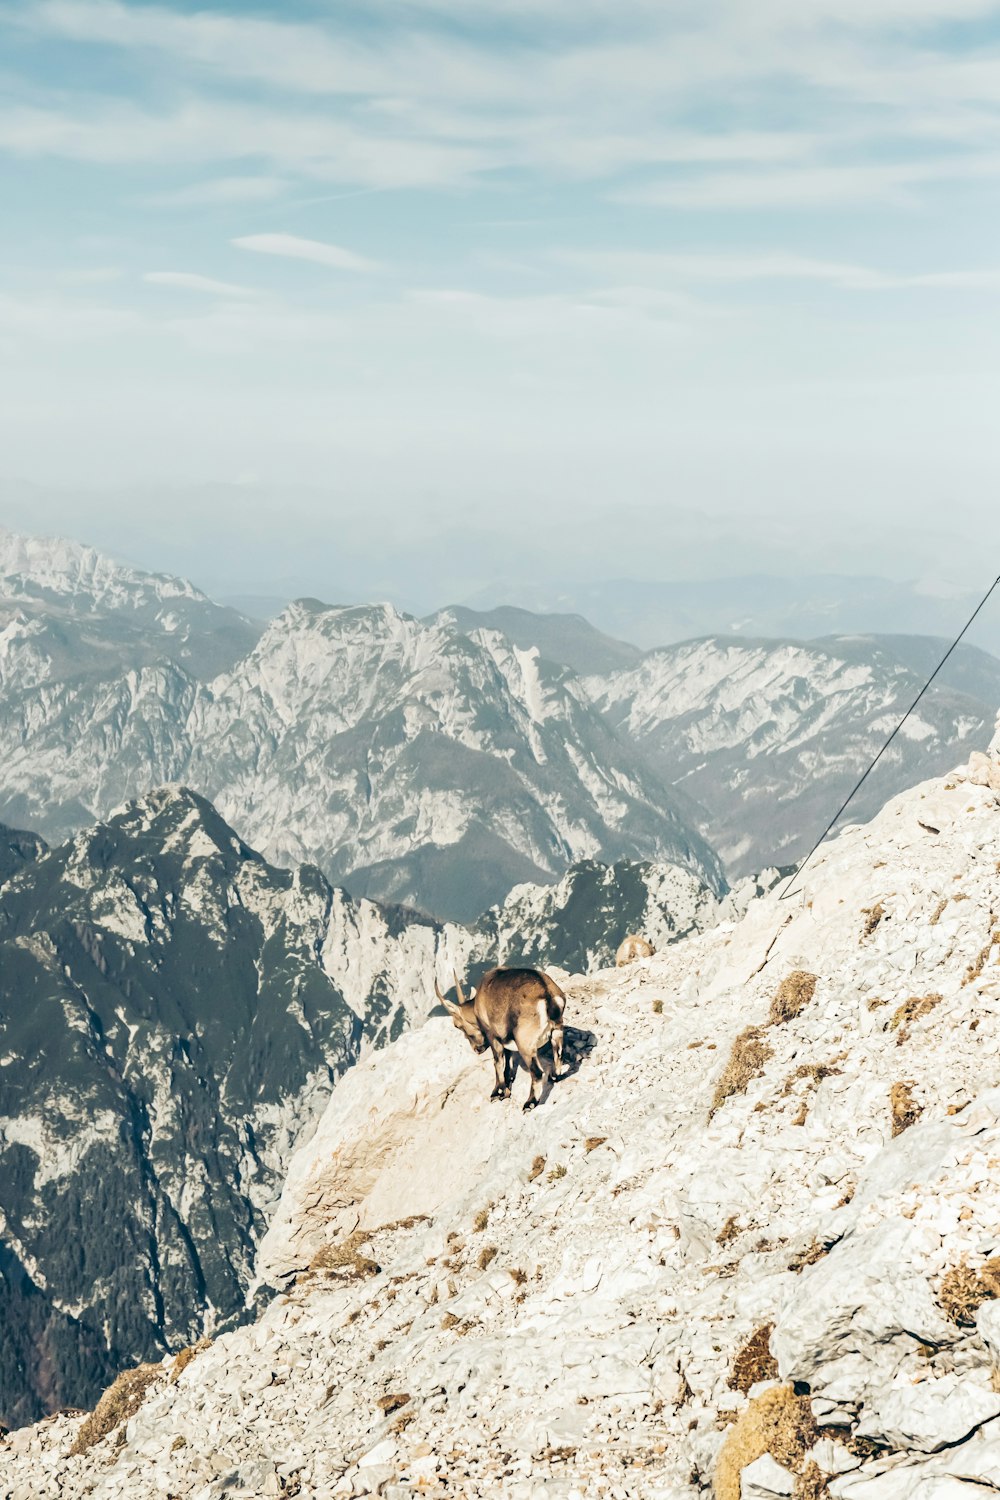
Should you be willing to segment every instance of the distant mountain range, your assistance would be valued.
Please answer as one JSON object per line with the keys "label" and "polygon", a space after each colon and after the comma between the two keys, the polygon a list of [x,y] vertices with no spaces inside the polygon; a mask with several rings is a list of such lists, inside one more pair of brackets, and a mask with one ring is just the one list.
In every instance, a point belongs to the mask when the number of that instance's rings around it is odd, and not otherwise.
{"label": "distant mountain range", "polygon": [[[182,581],[135,573],[70,543],[21,542],[8,534],[0,564],[0,606],[6,623],[0,638],[0,818],[57,840],[128,799],[166,782],[185,781],[213,800],[237,829],[279,864],[310,860],[357,894],[410,904],[444,917],[470,921],[520,881],[554,879],[576,860],[630,857],[678,862],[721,890],[722,867],[687,817],[687,808],[609,728],[574,675],[492,630],[463,631],[446,619],[421,623],[387,606],[340,608],[299,600],[263,629],[217,606]],[[199,673],[225,646],[223,668],[207,682]]]}
{"label": "distant mountain range", "polygon": [[[310,861],[357,895],[414,906],[440,918],[471,922],[520,882],[551,882],[579,861],[653,861],[681,865],[718,893],[725,868],[733,878],[800,857],[870,759],[944,648],[934,637],[850,636],[808,642],[715,636],[645,652],[573,615],[453,606],[421,621],[385,605],[333,606],[298,600],[266,625],[217,605],[186,582],[125,567],[73,543],[18,538],[0,533],[0,818],[57,840],[156,785],[182,780],[212,800],[238,831],[279,865]],[[1000,699],[1000,662],[973,647],[961,647],[850,813],[866,817],[890,795],[923,776],[937,773],[987,739]],[[791,605],[762,587],[752,597],[779,614]],[[704,609],[719,603],[719,589],[705,585]]]}
{"label": "distant mountain range", "polygon": [[[620,735],[634,744],[659,774],[687,792],[704,810],[699,826],[720,852],[730,878],[751,874],[765,863],[792,864],[804,856],[909,707],[946,648],[943,641],[902,637],[848,637],[808,643],[711,638],[648,653],[635,668],[584,680],[589,693]],[[968,646],[957,652],[851,805],[845,821],[866,821],[892,796],[916,782],[947,771],[973,749],[988,744],[1000,699],[1000,661]]]}
{"label": "distant mountain range", "polygon": [[[706,636],[774,637],[804,640],[848,633],[938,635],[953,639],[981,596],[975,589],[957,590],[935,584],[833,574],[779,576],[761,575],[658,582],[627,578],[587,584],[554,584],[552,580],[485,589],[464,603],[478,610],[491,610],[499,600],[531,612],[573,613],[585,616],[598,630],[651,649]],[[1000,602],[977,623],[971,639],[985,649],[1000,653]],[[982,576],[982,591],[990,580]]]}

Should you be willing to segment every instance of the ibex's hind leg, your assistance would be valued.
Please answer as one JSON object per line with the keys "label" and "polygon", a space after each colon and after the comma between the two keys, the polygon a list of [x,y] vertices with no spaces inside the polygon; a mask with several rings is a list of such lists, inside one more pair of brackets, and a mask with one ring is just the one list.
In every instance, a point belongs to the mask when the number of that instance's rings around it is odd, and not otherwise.
{"label": "ibex's hind leg", "polygon": [[501,1099],[509,1097],[510,1091],[510,1058],[502,1044],[496,1040],[492,1040],[490,1045],[492,1050],[496,1076],[496,1084],[490,1099]]}
{"label": "ibex's hind leg", "polygon": [[551,1037],[551,1049],[553,1061],[553,1066],[551,1076],[553,1082],[562,1077],[562,1055],[564,1035],[562,1026],[557,1026],[552,1028]]}
{"label": "ibex's hind leg", "polygon": [[537,1053],[532,1053],[529,1058],[525,1059],[522,1054],[522,1060],[531,1076],[531,1087],[528,1099],[522,1108],[526,1112],[537,1106],[545,1081],[546,1073],[538,1059]]}

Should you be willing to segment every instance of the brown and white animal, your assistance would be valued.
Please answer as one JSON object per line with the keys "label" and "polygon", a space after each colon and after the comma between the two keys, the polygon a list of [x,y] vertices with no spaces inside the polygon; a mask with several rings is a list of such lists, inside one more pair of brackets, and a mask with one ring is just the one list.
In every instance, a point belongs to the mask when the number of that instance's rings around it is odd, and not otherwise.
{"label": "brown and white animal", "polygon": [[517,1056],[531,1076],[531,1089],[524,1110],[536,1107],[547,1076],[554,1081],[561,1075],[562,1063],[564,994],[556,983],[544,972],[522,968],[494,968],[484,974],[472,1001],[466,1000],[456,973],[455,986],[459,1004],[448,1001],[435,980],[436,995],[477,1053],[492,1050],[497,1080],[490,1099],[509,1098]]}
{"label": "brown and white animal", "polygon": [[622,967],[640,958],[653,956],[655,952],[653,945],[643,936],[634,934],[627,937],[618,948],[616,955],[616,966]]}

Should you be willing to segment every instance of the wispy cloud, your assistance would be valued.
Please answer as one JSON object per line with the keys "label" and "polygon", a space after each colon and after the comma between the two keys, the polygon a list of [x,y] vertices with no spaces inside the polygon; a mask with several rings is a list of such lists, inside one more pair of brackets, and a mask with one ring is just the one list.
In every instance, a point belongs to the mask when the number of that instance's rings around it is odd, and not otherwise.
{"label": "wispy cloud", "polygon": [[151,207],[171,209],[233,205],[270,201],[279,195],[286,185],[282,179],[271,176],[230,176],[219,178],[213,178],[179,187],[147,194],[141,201]]}
{"label": "wispy cloud", "polygon": [[568,250],[553,253],[556,260],[599,281],[619,287],[669,288],[680,283],[721,286],[763,282],[802,282],[864,292],[889,291],[908,288],[989,290],[1000,287],[1000,268],[989,266],[936,271],[902,272],[848,262],[832,261],[781,251],[726,254],[708,248],[698,253],[679,254],[618,250],[584,252]]}
{"label": "wispy cloud", "polygon": [[[912,143],[939,136],[974,154],[1000,142],[1000,51],[986,43],[968,55],[938,35],[943,23],[1000,15],[996,0],[762,0],[752,7],[730,0],[663,6],[649,1],[489,0],[481,7],[457,0],[385,0],[373,10],[381,25],[352,26],[350,10],[323,19],[282,19],[107,0],[44,0],[15,14],[36,33],[125,51],[165,69],[185,102],[161,113],[83,99],[75,109],[65,100],[0,116],[0,146],[27,154],[58,154],[86,160],[265,161],[285,170],[355,186],[447,185],[508,169],[593,180],[655,165],[688,164],[690,172],[633,190],[629,201],[689,209],[789,207],[876,201],[885,186],[900,202],[933,179],[913,158]],[[231,95],[240,89],[261,96],[252,110]],[[762,169],[750,176],[731,167],[747,163]]]}
{"label": "wispy cloud", "polygon": [[267,233],[234,238],[231,243],[238,248],[268,255],[312,262],[339,270],[353,272],[374,272],[384,269],[379,262],[337,245],[282,233]]}
{"label": "wispy cloud", "polygon": [[169,271],[145,272],[141,278],[146,283],[221,297],[247,298],[258,295],[253,289],[219,280],[196,273]]}

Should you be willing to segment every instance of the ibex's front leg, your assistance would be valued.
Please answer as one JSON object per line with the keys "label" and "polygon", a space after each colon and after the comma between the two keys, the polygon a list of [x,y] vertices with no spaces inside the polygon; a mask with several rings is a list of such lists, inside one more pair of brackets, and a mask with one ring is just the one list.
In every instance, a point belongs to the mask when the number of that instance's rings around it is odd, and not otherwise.
{"label": "ibex's front leg", "polygon": [[496,1085],[491,1095],[491,1099],[503,1099],[509,1097],[510,1093],[509,1063],[510,1059],[502,1043],[495,1038],[491,1038],[490,1044],[495,1066],[496,1080]]}

